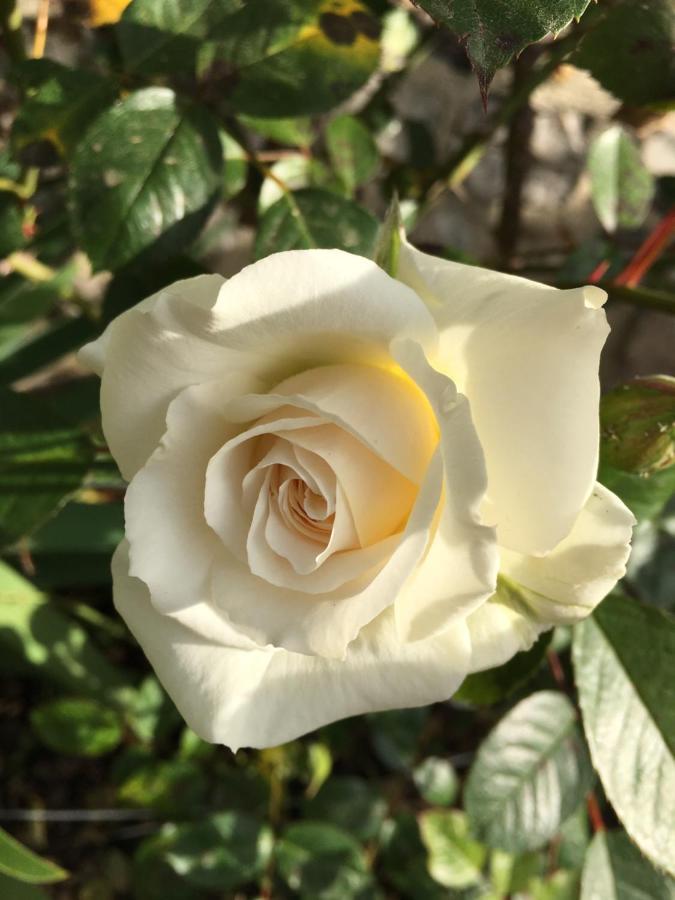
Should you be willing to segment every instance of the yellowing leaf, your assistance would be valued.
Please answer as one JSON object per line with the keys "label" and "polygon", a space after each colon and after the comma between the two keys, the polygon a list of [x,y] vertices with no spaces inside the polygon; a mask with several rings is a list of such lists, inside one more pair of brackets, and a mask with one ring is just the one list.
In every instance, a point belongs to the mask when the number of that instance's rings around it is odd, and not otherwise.
{"label": "yellowing leaf", "polygon": [[93,28],[116,23],[119,19],[131,0],[90,0],[90,16],[89,23]]}

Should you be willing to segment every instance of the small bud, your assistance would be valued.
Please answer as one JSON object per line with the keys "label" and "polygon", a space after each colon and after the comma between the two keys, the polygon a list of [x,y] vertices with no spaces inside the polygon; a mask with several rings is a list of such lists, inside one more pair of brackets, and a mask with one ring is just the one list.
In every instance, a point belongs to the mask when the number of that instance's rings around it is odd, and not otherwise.
{"label": "small bud", "polygon": [[675,464],[675,378],[663,375],[637,378],[605,395],[601,402],[601,461],[617,469],[647,477]]}

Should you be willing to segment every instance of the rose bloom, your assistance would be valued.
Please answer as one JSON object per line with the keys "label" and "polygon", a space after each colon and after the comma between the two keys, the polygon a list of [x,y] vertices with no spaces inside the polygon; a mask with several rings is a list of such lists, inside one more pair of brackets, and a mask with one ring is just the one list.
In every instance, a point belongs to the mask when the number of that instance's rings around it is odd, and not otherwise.
{"label": "rose bloom", "polygon": [[634,517],[618,498],[595,481],[598,459],[599,355],[608,332],[602,291],[594,287],[563,291],[497,272],[432,258],[402,243],[396,280],[369,260],[337,250],[285,251],[256,262],[229,280],[210,274],[174,283],[114,320],[99,339],[82,350],[82,361],[101,374],[102,428],[128,486],[125,505],[126,537],[113,558],[114,602],[187,722],[201,738],[233,747],[275,745],[348,715],[446,700],[468,674],[503,664],[553,625],[573,623],[588,615],[624,573]]}

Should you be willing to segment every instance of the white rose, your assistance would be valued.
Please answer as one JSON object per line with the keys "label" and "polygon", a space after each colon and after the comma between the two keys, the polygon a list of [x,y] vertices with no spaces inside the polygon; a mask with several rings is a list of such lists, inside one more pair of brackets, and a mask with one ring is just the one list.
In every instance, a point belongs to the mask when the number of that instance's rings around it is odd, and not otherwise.
{"label": "white rose", "polygon": [[397,281],[366,259],[336,250],[280,252],[250,266],[227,282],[213,274],[175,283],[117,318],[82,357],[102,375],[101,403],[105,435],[129,487],[125,507],[127,538],[113,558],[114,601],[188,724],[203,738],[233,747],[276,745],[333,720],[363,712],[426,704],[450,697],[468,673],[502,664],[556,623],[571,623],[587,615],[623,575],[634,518],[617,497],[595,482],[598,451],[598,361],[608,329],[598,288],[561,291],[513,277],[429,257],[403,244]]}

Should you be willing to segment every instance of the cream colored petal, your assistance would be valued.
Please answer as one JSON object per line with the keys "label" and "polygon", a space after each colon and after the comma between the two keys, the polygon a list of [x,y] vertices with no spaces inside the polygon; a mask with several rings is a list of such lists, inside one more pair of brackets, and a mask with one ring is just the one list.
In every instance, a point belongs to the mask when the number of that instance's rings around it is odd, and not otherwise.
{"label": "cream colored petal", "polygon": [[205,520],[203,509],[206,467],[213,454],[232,434],[233,426],[223,418],[221,410],[223,386],[219,384],[206,384],[185,389],[169,406],[167,418],[168,428],[159,446],[142,469],[132,479],[125,496],[125,516],[126,534],[131,544],[131,572],[148,584],[155,604],[165,612],[195,604],[210,595],[211,566],[221,550],[220,542]]}
{"label": "cream colored petal", "polygon": [[283,651],[242,649],[242,642],[233,634],[235,646],[225,646],[206,636],[200,636],[173,617],[160,615],[153,607],[142,582],[128,576],[124,545],[120,546],[113,560],[114,597],[117,608],[145,651],[158,676],[191,728],[204,739],[234,748],[245,746],[263,748],[286,742],[330,722],[352,715],[394,708],[417,706],[446,699],[456,690],[466,673],[470,650],[466,628],[461,623],[440,638],[408,645],[399,644],[391,615],[386,613],[370,625],[350,648],[344,661],[327,660]]}
{"label": "cream colored petal", "polygon": [[435,413],[440,430],[440,451],[443,463],[444,492],[435,534],[426,555],[395,601],[396,619],[402,640],[420,640],[437,634],[484,602],[494,592],[499,561],[494,529],[481,524],[479,509],[486,485],[485,466],[480,445],[476,436],[466,398],[459,394],[451,380],[433,369],[426,360],[421,348],[411,342],[395,342],[392,346],[393,355],[425,393]]}
{"label": "cream colored petal", "polygon": [[471,672],[481,671],[502,665],[507,662],[518,652],[530,649],[539,635],[544,631],[549,630],[550,626],[536,620],[532,613],[518,598],[517,592],[511,591],[505,583],[500,582],[497,592],[481,606],[469,615],[466,620],[471,642],[471,657],[470,668]]}
{"label": "cream colored petal", "polygon": [[405,243],[401,250],[399,277],[425,300],[441,332],[439,356],[431,360],[451,376],[470,401],[472,415],[485,455],[488,474],[488,501],[484,508],[486,519],[498,523],[499,544],[522,553],[541,554],[550,550],[566,536],[593,488],[598,462],[599,355],[609,330],[602,309],[605,293],[593,287],[562,291],[519,278],[426,256]]}
{"label": "cream colored petal", "polygon": [[537,618],[550,624],[570,624],[585,618],[625,574],[635,517],[619,498],[601,484],[596,483],[592,493],[569,534],[556,548],[544,557],[530,557],[506,551],[502,555],[502,572],[510,579],[529,589],[528,602]]}
{"label": "cream colored petal", "polygon": [[[275,561],[277,568],[273,569],[260,539],[252,540],[255,569],[276,580],[289,579],[286,587],[277,587],[265,579],[251,574],[246,565],[230,560],[225,564],[214,567],[213,602],[236,628],[261,645],[270,644],[300,653],[315,654],[332,658],[342,658],[348,646],[359,634],[360,630],[394,602],[403,585],[422,557],[429,541],[442,486],[442,469],[438,452],[432,461],[403,534],[363,552],[366,560],[383,550],[381,565],[339,588],[323,591],[319,580],[325,567],[325,578],[334,577],[335,569],[343,580],[345,571],[350,574],[348,554],[336,554],[309,576],[296,576],[289,564],[284,568],[280,558]],[[313,578],[317,580],[318,593],[307,593]]]}
{"label": "cream colored petal", "polygon": [[114,320],[100,343],[84,351],[83,359],[99,369],[103,366],[101,401],[105,436],[124,476],[130,480],[156,447],[165,428],[166,411],[171,400],[186,386],[224,377],[233,372],[248,374],[254,391],[269,389],[273,384],[308,367],[338,362],[387,362],[386,347],[393,336],[413,336],[431,348],[437,340],[436,326],[423,303],[413,292],[381,271],[373,262],[341,251],[311,250],[275,254],[248,267],[225,283],[217,276],[204,276],[177,283]]}
{"label": "cream colored petal", "polygon": [[[253,512],[264,474],[256,478],[258,460],[253,457],[255,450],[255,439],[270,435],[269,423],[255,425],[236,434],[216,452],[208,463],[204,507],[206,520],[225,545],[241,560],[246,560],[246,540]],[[289,418],[285,409],[282,416],[275,424],[278,433],[285,433],[295,428],[302,428],[316,423],[316,417],[304,417]],[[232,417],[226,412],[228,420],[232,422]]]}
{"label": "cream colored petal", "polygon": [[255,372],[269,379],[268,388],[290,376],[314,367],[334,363],[362,363],[388,366],[388,343],[397,336],[416,339],[431,351],[436,347],[437,331],[431,316],[420,298],[406,286],[391,278],[370,260],[338,250],[289,250],[271,255],[245,268],[222,287],[214,312],[218,321],[218,332],[214,337],[221,345],[242,354],[248,354]]}
{"label": "cream colored petal", "polygon": [[418,491],[417,486],[411,482],[346,431],[332,424],[307,428],[301,428],[288,432],[287,439],[294,445],[318,455],[330,466],[343,490],[362,546],[366,547],[390,536],[403,528]]}
{"label": "cream colored petal", "polygon": [[340,426],[358,439],[377,455],[415,484],[420,484],[438,440],[438,431],[433,413],[424,394],[405,373],[376,368],[372,366],[338,365],[313,369],[292,377],[273,388],[271,394],[288,398],[287,402],[310,410]]}
{"label": "cream colored petal", "polygon": [[528,557],[503,550],[500,582],[495,595],[467,619],[472,643],[472,672],[503,664],[518,651],[528,649],[540,633],[558,624],[572,624],[586,617],[623,576],[630,549],[631,532],[636,519],[618,498],[598,483],[568,537],[546,557]]}

